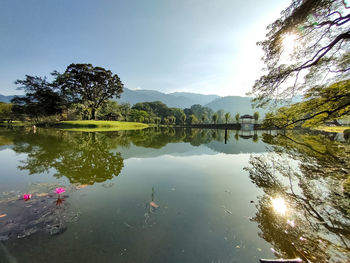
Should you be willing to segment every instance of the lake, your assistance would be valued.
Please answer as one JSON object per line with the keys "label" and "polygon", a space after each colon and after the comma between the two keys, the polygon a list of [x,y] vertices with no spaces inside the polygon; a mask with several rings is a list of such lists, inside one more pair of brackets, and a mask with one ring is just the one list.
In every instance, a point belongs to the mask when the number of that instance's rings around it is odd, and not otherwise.
{"label": "lake", "polygon": [[[307,262],[350,262],[350,197],[344,190],[343,182],[349,177],[349,144],[337,139],[336,135],[303,132],[271,133],[248,131],[231,131],[215,130],[156,128],[133,131],[92,133],[84,132],[69,132],[56,129],[39,129],[35,132],[24,128],[0,128],[0,262],[242,262],[259,262],[259,258],[300,258]],[[55,188],[64,187],[65,193],[55,194]],[[25,201],[22,194],[31,194],[31,198]]]}

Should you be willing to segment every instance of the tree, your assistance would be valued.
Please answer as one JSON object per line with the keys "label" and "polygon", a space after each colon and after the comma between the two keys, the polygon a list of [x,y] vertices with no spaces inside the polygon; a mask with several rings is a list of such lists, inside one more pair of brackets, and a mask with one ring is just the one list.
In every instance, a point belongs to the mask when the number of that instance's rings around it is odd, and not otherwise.
{"label": "tree", "polygon": [[216,113],[215,112],[212,116],[212,120],[214,124],[216,124],[218,119],[218,114]]}
{"label": "tree", "polygon": [[188,123],[191,125],[196,124],[199,122],[197,118],[194,114],[191,114],[188,119]]}
{"label": "tree", "polygon": [[224,110],[221,109],[216,112],[218,116],[217,121],[217,123],[222,123],[223,122],[224,114]]}
{"label": "tree", "polygon": [[3,119],[7,119],[9,123],[12,119],[12,109],[13,105],[9,103],[0,102],[0,118]]}
{"label": "tree", "polygon": [[239,123],[240,115],[238,112],[235,116],[235,119],[237,123]]}
{"label": "tree", "polygon": [[181,120],[181,117],[185,114],[183,110],[178,108],[169,108],[169,114],[170,116],[174,116],[175,118],[173,125],[174,124],[175,124],[179,125],[183,123]]}
{"label": "tree", "polygon": [[120,107],[120,111],[125,121],[126,119],[127,121],[130,112],[131,110],[130,104],[128,103],[122,103],[121,105],[120,103],[119,109]]}
{"label": "tree", "polygon": [[61,114],[63,109],[64,101],[58,92],[54,91],[52,84],[47,81],[45,77],[44,78],[35,76],[26,75],[24,80],[16,80],[15,83],[17,85],[22,85],[18,88],[25,90],[25,96],[21,97],[15,96],[11,101],[13,105],[13,112],[16,114],[23,114],[27,115],[37,121],[39,117],[53,115],[57,114]]}
{"label": "tree", "polygon": [[142,110],[132,109],[130,112],[129,116],[131,121],[136,122],[143,122],[149,118],[149,114],[145,111]]}
{"label": "tree", "polygon": [[108,115],[112,114],[116,116],[120,116],[120,106],[116,101],[108,100],[101,108],[97,115],[98,118],[101,119],[105,119],[107,115]]}
{"label": "tree", "polygon": [[202,124],[204,124],[207,118],[205,114],[202,114],[201,118]]}
{"label": "tree", "polygon": [[55,72],[53,74],[56,78],[54,85],[60,89],[69,102],[77,102],[86,105],[90,110],[90,119],[96,119],[96,113],[108,100],[114,97],[119,98],[123,90],[123,84],[118,76],[110,71],[100,67],[95,67],[90,64],[72,64],[67,67],[66,71],[62,74]]}
{"label": "tree", "polygon": [[158,126],[160,124],[161,120],[161,118],[160,117],[156,117],[155,116],[154,121]]}
{"label": "tree", "polygon": [[176,117],[174,116],[168,116],[169,124],[174,125],[176,121]]}
{"label": "tree", "polygon": [[186,120],[186,115],[184,114],[180,116],[180,117],[182,124],[184,124]]}
{"label": "tree", "polygon": [[[349,26],[350,22],[349,3],[341,0],[324,0],[320,1],[310,0],[293,0],[291,4],[281,13],[281,17],[268,26],[267,38],[263,41],[258,43],[262,48],[264,52],[263,60],[266,65],[266,73],[258,79],[255,83],[251,94],[256,96],[255,103],[259,106],[264,105],[273,99],[280,98],[289,97],[298,93],[313,93],[315,85],[322,89],[347,80],[350,69],[350,44],[349,46],[350,35]],[[343,103],[336,106],[334,106],[332,112],[341,111],[346,107]],[[346,93],[348,100],[347,106],[350,102],[350,93]],[[336,104],[336,97],[328,97]]]}
{"label": "tree", "polygon": [[257,123],[259,119],[259,116],[260,118],[259,112],[254,112],[253,117],[255,121],[255,123]]}
{"label": "tree", "polygon": [[266,126],[274,126],[279,128],[292,127],[297,125],[301,125],[304,127],[310,127],[319,125],[328,120],[336,120],[350,113],[350,80],[347,80],[332,84],[328,87],[318,86],[309,89],[304,96],[307,100],[287,106],[279,108],[274,114],[269,115],[269,119],[265,119],[263,124]]}
{"label": "tree", "polygon": [[224,115],[225,117],[226,124],[227,124],[231,116],[229,112],[228,112]]}

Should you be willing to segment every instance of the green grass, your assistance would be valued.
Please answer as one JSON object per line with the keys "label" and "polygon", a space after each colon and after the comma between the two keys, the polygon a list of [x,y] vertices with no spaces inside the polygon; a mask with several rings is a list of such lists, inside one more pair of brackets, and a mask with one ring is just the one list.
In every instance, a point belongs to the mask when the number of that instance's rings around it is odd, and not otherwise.
{"label": "green grass", "polygon": [[66,130],[75,131],[97,132],[98,131],[113,131],[128,130],[132,130],[143,129],[148,127],[148,125],[146,124],[135,122],[131,122],[109,121],[101,121],[88,120],[84,121],[62,121],[58,123],[57,123],[56,127]]}
{"label": "green grass", "polygon": [[350,129],[350,126],[320,126],[314,129],[327,132],[332,132],[341,133],[345,131],[343,130]]}

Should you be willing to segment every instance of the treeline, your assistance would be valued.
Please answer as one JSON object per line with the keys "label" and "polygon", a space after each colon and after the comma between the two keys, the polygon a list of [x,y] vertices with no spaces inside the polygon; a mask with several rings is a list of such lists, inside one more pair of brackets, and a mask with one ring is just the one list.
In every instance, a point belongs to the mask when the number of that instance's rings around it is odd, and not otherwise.
{"label": "treeline", "polygon": [[[208,107],[204,107],[198,104],[193,105],[189,108],[184,109],[176,108],[170,108],[165,104],[159,101],[138,103],[132,106],[126,103],[119,104],[112,99],[120,98],[124,86],[118,76],[110,71],[100,67],[95,67],[90,64],[71,64],[66,68],[65,72],[61,73],[55,71],[51,73],[53,81],[48,81],[46,77],[42,77],[26,75],[24,79],[15,81],[19,88],[24,90],[25,95],[11,100],[11,104],[0,103],[0,119],[9,121],[16,120],[30,120],[38,123],[53,122],[61,120],[114,120],[139,122],[155,124],[174,125],[217,124],[228,123],[233,121],[229,112],[226,113],[222,110],[214,111]],[[240,117],[238,112],[234,119],[238,124]],[[259,117],[258,111],[254,115],[256,122]]]}
{"label": "treeline", "polygon": [[[138,122],[171,125],[185,125],[202,124],[215,123],[213,124],[232,122],[231,115],[221,110],[215,112],[211,109],[207,107],[204,107],[198,104],[193,105],[189,108],[184,109],[176,108],[170,108],[165,104],[159,101],[137,103],[131,107],[128,103],[119,104],[115,101],[108,101],[101,109],[97,115],[98,119],[105,120],[112,120],[133,121]],[[238,115],[237,121],[239,121],[239,113]]]}

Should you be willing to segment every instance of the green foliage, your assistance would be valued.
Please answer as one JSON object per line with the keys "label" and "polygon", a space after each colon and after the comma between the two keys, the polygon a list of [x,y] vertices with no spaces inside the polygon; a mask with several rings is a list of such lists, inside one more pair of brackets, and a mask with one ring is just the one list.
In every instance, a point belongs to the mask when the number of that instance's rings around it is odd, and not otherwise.
{"label": "green foliage", "polygon": [[61,90],[67,102],[74,103],[79,103],[85,105],[89,110],[89,119],[96,119],[96,113],[107,101],[113,97],[119,98],[123,90],[124,85],[123,84],[118,76],[110,71],[100,67],[95,67],[90,64],[70,64],[62,75],[57,72],[52,73],[57,77],[53,85]]}
{"label": "green foliage", "polygon": [[343,182],[343,186],[344,192],[349,198],[350,194],[350,177],[349,177]]}
{"label": "green foliage", "polygon": [[240,115],[238,112],[235,116],[235,119],[238,124],[240,119]]}
{"label": "green foliage", "polygon": [[0,102],[0,119],[11,119],[12,117],[12,109],[13,105],[9,103],[6,103]]}
{"label": "green foliage", "polygon": [[[308,0],[293,0],[289,6],[281,13],[281,17],[267,27],[268,32],[264,41],[258,43],[262,48],[264,52],[263,60],[266,65],[266,74],[256,81],[252,93],[257,96],[256,102],[261,105],[274,98],[282,96],[288,97],[298,91],[308,89],[316,84],[337,82],[347,77],[350,67],[349,45],[345,44],[350,38],[349,26],[350,22],[348,9],[350,5],[341,0],[324,0],[320,1]],[[289,44],[294,44],[293,50],[287,50]],[[291,51],[291,55],[286,53]],[[290,86],[290,82],[295,84]],[[305,76],[303,79],[299,76]]]}
{"label": "green foliage", "polygon": [[304,127],[314,127],[324,123],[326,121],[338,119],[349,114],[350,112],[350,79],[335,83],[327,87],[323,86],[318,86],[311,88],[305,93],[304,97],[306,100],[292,105],[279,108],[276,112],[266,115],[263,125],[267,127],[271,127],[274,126],[280,128],[289,127],[291,128],[301,124]]}
{"label": "green foliage", "polygon": [[180,120],[181,120],[181,124],[185,124],[186,118],[186,114],[182,114],[184,115],[181,115]]}
{"label": "green foliage", "polygon": [[253,117],[255,121],[255,123],[257,123],[259,119],[260,115],[259,112],[254,112]]}
{"label": "green foliage", "polygon": [[216,124],[218,119],[218,114],[216,113],[215,112],[212,116],[212,120],[214,124]]}
{"label": "green foliage", "polygon": [[199,121],[195,115],[193,114],[191,114],[187,120],[188,120],[188,124],[193,125],[194,124],[198,124],[199,122]]}
{"label": "green foliage", "polygon": [[226,123],[227,124],[230,119],[231,115],[228,111],[225,115],[225,119]]}
{"label": "green foliage", "polygon": [[115,101],[108,100],[105,104],[104,104],[98,112],[97,115],[98,119],[106,119],[110,118],[107,116],[113,116],[118,119],[121,115],[120,110],[120,105]]}
{"label": "green foliage", "polygon": [[198,104],[194,104],[196,105],[192,105],[190,109],[187,108],[183,110],[186,115],[188,119],[191,114],[195,115],[198,120],[202,120],[202,117],[205,116],[205,120],[209,120],[210,121],[212,117],[213,111],[213,110],[207,107],[204,107]]}
{"label": "green foliage", "polygon": [[147,112],[143,110],[131,109],[130,114],[129,112],[129,117],[130,121],[139,122],[149,122],[149,116],[148,112]]}
{"label": "green foliage", "polygon": [[218,116],[217,119],[217,123],[223,123],[224,117],[224,110],[221,109],[216,112]]}
{"label": "green foliage", "polygon": [[125,121],[128,120],[128,117],[131,110],[130,104],[128,103],[123,103],[119,105],[119,109],[122,117],[123,117]]}
{"label": "green foliage", "polygon": [[343,135],[344,133],[344,137],[347,141],[348,140],[350,139],[350,129],[346,129],[345,131],[344,129]]}
{"label": "green foliage", "polygon": [[63,110],[64,103],[63,99],[58,92],[54,91],[53,85],[44,78],[33,76],[26,75],[26,78],[23,80],[16,80],[14,84],[21,85],[18,89],[22,89],[26,92],[24,97],[14,97],[11,101],[13,105],[12,110],[14,114],[19,115],[27,115],[37,121],[39,117],[48,116],[50,115],[61,114]]}
{"label": "green foliage", "polygon": [[16,97],[12,100],[13,106],[13,113],[17,115],[29,116],[36,121],[40,118],[53,115],[62,114],[62,118],[65,114],[68,116],[63,118],[79,117],[83,119],[96,119],[96,114],[98,110],[108,102],[108,100],[114,96],[118,98],[123,90],[123,85],[118,76],[110,71],[100,67],[94,67],[90,64],[72,64],[67,67],[66,71],[62,74],[56,71],[52,73],[55,79],[52,83],[41,77],[26,75],[25,80],[18,80],[14,83],[22,86],[18,87],[25,90],[25,97]]}
{"label": "green foliage", "polygon": [[[305,94],[305,101],[288,107],[284,107],[275,113],[273,124],[278,127],[292,127],[300,122],[306,127],[312,127],[324,122],[346,116],[349,112],[349,83],[348,74],[350,70],[350,47],[348,43],[350,37],[349,26],[350,22],[349,3],[341,0],[324,0],[320,1],[308,0],[293,0],[289,6],[281,13],[281,17],[269,26],[265,40],[258,44],[262,46],[264,53],[263,60],[266,65],[266,74],[262,76],[255,82],[252,93],[256,96],[255,103],[260,106],[265,105],[272,99],[276,99],[290,97],[296,94]],[[292,49],[288,51],[288,45],[295,45]]]}
{"label": "green foliage", "polygon": [[207,119],[207,117],[204,113],[201,117],[201,123],[204,124]]}

